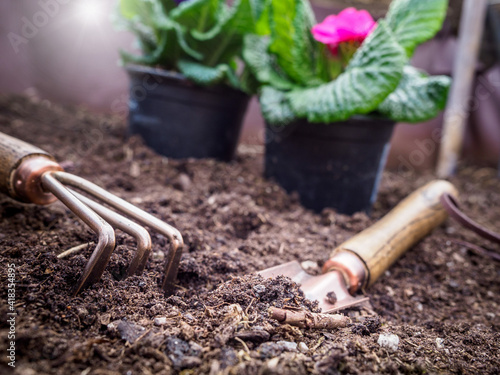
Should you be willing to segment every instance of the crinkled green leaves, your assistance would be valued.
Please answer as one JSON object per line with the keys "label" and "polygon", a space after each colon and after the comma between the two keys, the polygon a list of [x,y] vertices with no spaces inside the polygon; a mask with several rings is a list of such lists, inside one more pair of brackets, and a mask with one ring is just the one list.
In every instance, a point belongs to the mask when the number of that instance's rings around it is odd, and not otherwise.
{"label": "crinkled green leaves", "polygon": [[188,78],[201,85],[210,85],[222,82],[241,89],[248,86],[237,73],[238,61],[242,53],[244,35],[257,33],[257,22],[263,10],[263,0],[234,0],[230,6],[225,0],[196,0],[184,1],[177,6],[172,0],[120,0],[119,9],[122,23],[138,37],[143,56],[133,56],[122,52],[123,61],[160,66],[169,70],[180,71]]}
{"label": "crinkled green leaves", "polygon": [[270,0],[269,5],[270,18],[271,41],[269,47],[269,52],[275,56],[277,63],[288,77],[294,82],[303,86],[315,86],[325,82],[318,77],[318,69],[321,69],[321,63],[324,61],[320,55],[321,50],[318,43],[314,39],[310,31],[315,23],[314,15],[308,1],[284,0]]}
{"label": "crinkled green leaves", "polygon": [[280,125],[284,125],[289,123],[296,119],[296,115],[293,111],[291,107],[286,93],[275,89],[270,86],[264,86],[261,91],[260,98],[261,111],[265,119],[271,124]]}
{"label": "crinkled green leaves", "polygon": [[257,35],[247,35],[245,38],[244,45],[243,56],[246,63],[250,66],[251,70],[256,77],[259,83],[281,90],[288,90],[296,86],[281,69],[274,54],[268,53],[270,42],[270,37],[261,37]]}
{"label": "crinkled green leaves", "polygon": [[391,3],[386,19],[400,45],[406,50],[408,57],[412,56],[415,49],[418,45],[432,38],[441,28],[446,15],[448,0],[396,0]]}
{"label": "crinkled green leaves", "polygon": [[387,97],[378,108],[379,112],[396,121],[401,122],[415,123],[425,121],[438,115],[440,111],[445,108],[447,95],[451,83],[451,79],[446,76],[430,76],[410,66],[406,66],[398,88]]}
{"label": "crinkled green leaves", "polygon": [[447,6],[447,0],[394,0],[386,20],[379,21],[379,26],[364,42],[355,54],[344,72],[333,81],[326,82],[324,73],[325,63],[318,54],[321,50],[311,36],[310,29],[315,22],[306,0],[270,0],[269,12],[271,37],[246,36],[243,58],[261,86],[260,102],[264,118],[271,124],[285,124],[300,118],[306,118],[311,122],[331,122],[344,120],[354,115],[379,112],[397,121],[415,122],[424,121],[433,117],[444,107],[450,81],[445,77],[428,77],[407,65],[416,46],[434,36],[441,26]]}

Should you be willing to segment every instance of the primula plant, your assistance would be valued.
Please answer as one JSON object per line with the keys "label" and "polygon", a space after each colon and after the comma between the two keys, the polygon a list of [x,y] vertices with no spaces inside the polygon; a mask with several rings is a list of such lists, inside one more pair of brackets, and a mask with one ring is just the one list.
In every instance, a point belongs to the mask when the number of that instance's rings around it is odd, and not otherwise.
{"label": "primula plant", "polygon": [[159,67],[167,70],[180,72],[189,79],[201,85],[211,85],[219,83],[225,83],[236,88],[246,90],[245,70],[239,69],[238,61],[241,55],[244,35],[257,32],[257,21],[260,17],[259,2],[250,0],[233,0],[230,5],[224,0],[120,0],[118,8],[118,24],[136,35],[143,56],[135,56],[122,51],[122,58],[125,63],[135,63]]}
{"label": "primula plant", "polygon": [[311,122],[326,123],[345,120],[354,115],[368,114],[405,122],[421,122],[434,117],[444,108],[450,83],[449,77],[441,76],[431,77],[409,65],[409,61],[418,45],[434,36],[441,28],[447,9],[447,0],[394,0],[385,18],[375,22],[368,12],[349,8],[338,14],[327,17],[322,23],[317,23],[307,0],[270,0],[265,14],[270,36],[248,35],[245,39],[244,58],[259,84],[261,106],[264,117],[271,124],[286,124],[298,119],[306,119]]}

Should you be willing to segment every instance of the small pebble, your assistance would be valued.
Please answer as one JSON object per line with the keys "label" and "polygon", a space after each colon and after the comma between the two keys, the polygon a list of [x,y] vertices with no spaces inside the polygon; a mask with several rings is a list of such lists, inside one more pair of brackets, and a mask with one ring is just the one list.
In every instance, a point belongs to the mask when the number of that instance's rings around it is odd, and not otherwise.
{"label": "small pebble", "polygon": [[257,294],[261,294],[265,292],[266,291],[266,287],[264,285],[258,284],[260,285],[255,285],[253,288],[253,289]]}
{"label": "small pebble", "polygon": [[244,330],[236,333],[235,336],[245,341],[262,342],[269,340],[270,336],[269,332],[260,327],[255,327],[255,328],[248,330]]}
{"label": "small pebble", "polygon": [[203,347],[197,343],[193,341],[191,341],[189,342],[191,351],[192,351],[193,355],[198,356],[202,353],[203,349]]}
{"label": "small pebble", "polygon": [[449,286],[455,289],[459,287],[459,284],[454,280],[449,280],[448,285],[449,283]]}
{"label": "small pebble", "polygon": [[453,255],[452,256],[455,261],[459,263],[464,263],[465,261],[465,260],[462,256],[457,253],[453,253]]}
{"label": "small pebble", "polygon": [[436,338],[436,345],[438,349],[443,349],[444,347],[444,340],[445,339],[437,337],[439,338]]}
{"label": "small pebble", "polygon": [[160,262],[164,261],[165,255],[163,251],[155,251],[157,252],[153,252],[152,257],[154,261]]}
{"label": "small pebble", "polygon": [[129,172],[130,176],[134,178],[138,178],[139,177],[141,173],[140,166],[137,162],[132,162],[130,166],[130,168]]}
{"label": "small pebble", "polygon": [[326,298],[327,302],[331,304],[335,304],[337,301],[337,297],[335,292],[333,291],[331,291],[326,294]]}
{"label": "small pebble", "polygon": [[313,261],[304,261],[302,262],[301,263],[301,267],[306,271],[310,272],[315,271],[319,269],[318,263]]}
{"label": "small pebble", "polygon": [[309,350],[308,346],[303,342],[300,342],[298,345],[298,350],[302,353],[307,353]]}
{"label": "small pebble", "polygon": [[280,346],[283,350],[290,351],[296,351],[298,346],[297,343],[286,341],[278,341],[276,344]]}
{"label": "small pebble", "polygon": [[191,184],[191,180],[189,176],[187,174],[181,173],[173,183],[173,187],[181,191],[186,191],[190,188]]}
{"label": "small pebble", "polygon": [[[124,320],[120,320],[116,326],[116,330],[121,338],[122,339],[132,344],[145,332],[146,328],[137,324]],[[110,323],[107,327],[108,327],[108,331],[114,331],[115,326],[110,326],[114,323]]]}
{"label": "small pebble", "polygon": [[394,334],[381,334],[378,339],[377,343],[382,347],[387,349],[392,352],[396,352],[398,350],[399,342],[399,336]]}
{"label": "small pebble", "polygon": [[165,317],[158,317],[154,319],[154,324],[157,326],[161,326],[166,324],[167,322],[167,318]]}
{"label": "small pebble", "polygon": [[191,314],[187,313],[185,315],[184,313],[184,318],[189,321],[192,322],[196,321],[195,320],[195,319]]}

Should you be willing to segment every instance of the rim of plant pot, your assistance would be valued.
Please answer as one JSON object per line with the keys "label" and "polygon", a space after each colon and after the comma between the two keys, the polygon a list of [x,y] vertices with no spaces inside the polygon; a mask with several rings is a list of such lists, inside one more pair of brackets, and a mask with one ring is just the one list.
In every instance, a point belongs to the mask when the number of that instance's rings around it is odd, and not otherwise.
{"label": "rim of plant pot", "polygon": [[215,158],[220,160],[229,161],[234,157],[250,96],[242,91],[223,85],[204,87],[193,83],[180,73],[139,65],[126,65],[130,81],[129,120],[129,134],[139,134],[152,149],[165,156],[179,159],[188,158]]}
{"label": "rim of plant pot", "polygon": [[158,67],[153,67],[145,65],[131,64],[126,64],[124,67],[128,74],[131,75],[152,74],[166,79],[171,82],[188,87],[194,87],[214,93],[222,93],[232,92],[236,95],[249,96],[249,95],[240,90],[224,84],[219,84],[207,86],[200,85],[188,79],[186,76],[179,72]]}
{"label": "rim of plant pot", "polygon": [[[333,127],[338,126],[344,126],[347,122],[351,123],[349,127],[345,129],[342,138],[346,140],[352,139],[353,140],[359,141],[359,127],[363,127],[366,123],[373,123],[380,122],[386,124],[390,124],[394,127],[397,122],[384,116],[373,114],[368,115],[356,115],[341,121],[325,123],[316,123],[310,122],[306,119],[298,119],[286,125],[272,125],[266,122],[266,130],[274,134],[278,138],[288,137],[292,132],[300,134],[304,136],[321,138],[325,137],[332,138]],[[372,141],[374,136],[381,139],[385,139],[386,136],[382,133],[376,133],[375,135],[371,135],[367,140]]]}

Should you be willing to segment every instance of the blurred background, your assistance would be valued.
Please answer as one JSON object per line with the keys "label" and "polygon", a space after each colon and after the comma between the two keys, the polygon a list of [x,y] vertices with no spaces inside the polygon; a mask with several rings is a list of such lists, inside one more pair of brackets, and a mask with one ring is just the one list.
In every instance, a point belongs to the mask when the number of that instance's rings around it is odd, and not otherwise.
{"label": "blurred background", "polygon": [[[1,0],[0,5],[0,93],[14,93],[59,103],[85,106],[90,110],[118,115],[126,121],[128,96],[128,78],[119,63],[119,49],[134,51],[133,37],[126,32],[114,29],[111,15],[115,7],[115,0]],[[495,18],[490,14],[486,23],[481,57],[476,70],[476,83],[471,98],[471,109],[463,157],[468,161],[480,165],[496,166],[500,156],[500,75],[498,45],[498,36],[495,32]],[[426,169],[434,167],[439,141],[439,130],[442,124],[442,116],[430,122],[418,125],[398,124],[394,135],[388,167],[395,169]],[[435,39],[426,43],[419,48],[413,60],[414,65],[432,74],[451,74],[455,53],[462,0],[450,0],[450,6],[445,26]],[[318,21],[348,6],[369,10],[376,17],[383,16],[391,0],[323,0],[313,2]],[[242,143],[263,144],[263,121],[259,112],[258,102],[254,99],[251,104],[245,120]]]}

